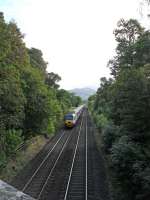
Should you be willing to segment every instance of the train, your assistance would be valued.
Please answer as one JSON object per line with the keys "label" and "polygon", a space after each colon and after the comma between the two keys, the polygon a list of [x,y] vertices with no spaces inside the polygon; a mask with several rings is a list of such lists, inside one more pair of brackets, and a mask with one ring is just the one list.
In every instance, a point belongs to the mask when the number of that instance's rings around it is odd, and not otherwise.
{"label": "train", "polygon": [[64,117],[64,123],[65,127],[70,128],[74,127],[76,124],[83,110],[84,106],[85,105],[82,105],[72,110],[71,112],[67,113]]}

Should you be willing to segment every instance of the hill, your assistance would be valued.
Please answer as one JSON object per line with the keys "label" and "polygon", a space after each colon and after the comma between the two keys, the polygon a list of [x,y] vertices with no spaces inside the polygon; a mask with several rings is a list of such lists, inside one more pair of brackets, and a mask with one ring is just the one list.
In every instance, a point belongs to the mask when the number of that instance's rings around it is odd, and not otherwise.
{"label": "hill", "polygon": [[83,100],[87,100],[89,96],[90,96],[96,93],[97,92],[93,89],[89,88],[74,88],[76,89],[68,90],[78,96],[80,96]]}

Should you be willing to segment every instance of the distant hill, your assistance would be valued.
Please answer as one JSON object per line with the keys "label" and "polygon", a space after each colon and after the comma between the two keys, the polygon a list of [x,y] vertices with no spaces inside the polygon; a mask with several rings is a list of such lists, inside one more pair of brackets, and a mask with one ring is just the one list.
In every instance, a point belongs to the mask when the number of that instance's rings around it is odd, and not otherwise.
{"label": "distant hill", "polygon": [[93,89],[89,88],[74,88],[76,89],[68,90],[78,96],[80,96],[83,100],[87,100],[89,96],[90,96],[96,93],[97,92]]}

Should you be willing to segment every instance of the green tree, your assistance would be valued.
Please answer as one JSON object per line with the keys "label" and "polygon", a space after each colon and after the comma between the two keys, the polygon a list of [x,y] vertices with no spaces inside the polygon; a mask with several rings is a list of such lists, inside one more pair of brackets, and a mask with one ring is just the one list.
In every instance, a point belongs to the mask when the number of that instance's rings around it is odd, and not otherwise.
{"label": "green tree", "polygon": [[59,75],[52,72],[46,72],[47,63],[43,57],[42,51],[35,48],[27,49],[23,40],[24,36],[23,35],[14,21],[6,23],[3,15],[0,11],[0,167],[3,167],[6,163],[8,158],[15,150],[18,144],[26,139],[39,134],[53,134],[62,124],[64,115],[72,106],[76,106],[81,103],[81,99],[66,91],[57,89],[59,88],[58,82],[62,79]]}
{"label": "green tree", "polygon": [[59,87],[59,85],[57,84],[61,79],[61,77],[59,75],[52,72],[48,73],[47,72],[46,80],[46,84],[51,88],[58,89]]}
{"label": "green tree", "polygon": [[15,150],[16,146],[20,143],[21,139],[21,129],[23,128],[23,124],[25,117],[24,108],[25,110],[26,99],[23,93],[19,72],[17,71],[15,67],[0,66],[0,71],[0,168],[4,166],[6,162],[7,157]]}
{"label": "green tree", "polygon": [[121,69],[126,68],[130,68],[133,66],[134,62],[134,56],[136,52],[134,46],[137,41],[139,38],[144,32],[144,28],[142,27],[141,26],[138,21],[133,19],[127,20],[122,19],[118,22],[117,27],[118,28],[114,30],[114,32],[115,38],[118,44],[116,50],[117,54],[113,59],[108,62],[108,66],[110,67],[112,75],[115,77],[117,76]]}
{"label": "green tree", "polygon": [[49,112],[48,91],[46,85],[44,84],[44,80],[43,78],[37,69],[32,68],[30,69],[25,70],[22,77],[24,81],[24,86],[23,84],[24,91],[27,101],[25,108],[25,114],[24,129],[24,133],[30,135],[39,134],[45,132],[45,131],[47,127]]}
{"label": "green tree", "polygon": [[23,121],[25,117],[24,112],[24,108],[26,103],[26,99],[23,93],[23,91],[21,87],[21,82],[19,72],[14,68],[16,67],[0,67],[0,111],[0,121],[3,122],[4,125],[6,129],[15,129],[22,128],[23,126]]}
{"label": "green tree", "polygon": [[30,58],[30,62],[31,66],[35,68],[39,68],[44,74],[46,74],[46,70],[47,66],[48,63],[44,61],[42,51],[38,49],[34,48],[30,48],[32,49],[28,49],[28,51]]}
{"label": "green tree", "polygon": [[146,140],[150,135],[149,136],[150,127],[150,123],[149,118],[150,120],[149,103],[149,94],[148,81],[145,76],[142,69],[133,69],[127,70],[123,71],[117,79],[116,84],[115,82],[113,93],[113,97],[112,118],[116,125],[122,125],[124,128],[130,135],[133,139],[138,140]]}
{"label": "green tree", "polygon": [[124,199],[133,200],[140,200],[149,199],[150,195],[149,191],[150,185],[150,179],[149,175],[150,169],[150,144],[150,102],[149,98],[150,90],[150,57],[149,53],[150,43],[150,32],[143,29],[137,21],[132,19],[126,21],[121,19],[118,24],[117,28],[114,32],[117,43],[116,55],[113,59],[109,61],[109,66],[113,75],[113,80],[108,80],[102,77],[100,86],[94,99],[89,98],[89,105],[92,105],[91,112],[96,123],[101,132],[102,147],[108,160],[112,178],[111,177],[112,185],[113,199],[118,200],[126,200]]}

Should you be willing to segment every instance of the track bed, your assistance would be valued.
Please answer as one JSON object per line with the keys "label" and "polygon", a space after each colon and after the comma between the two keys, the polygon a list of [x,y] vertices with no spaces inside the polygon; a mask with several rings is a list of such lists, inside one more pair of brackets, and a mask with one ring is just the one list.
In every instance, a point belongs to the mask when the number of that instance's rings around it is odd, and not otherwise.
{"label": "track bed", "polygon": [[105,174],[105,170],[103,160],[96,147],[94,136],[94,128],[87,111],[86,108],[78,121],[77,125],[73,129],[63,130],[59,133],[50,141],[47,144],[43,149],[23,170],[13,181],[12,184],[19,189],[33,197],[40,200],[105,200],[109,200],[108,187]]}

